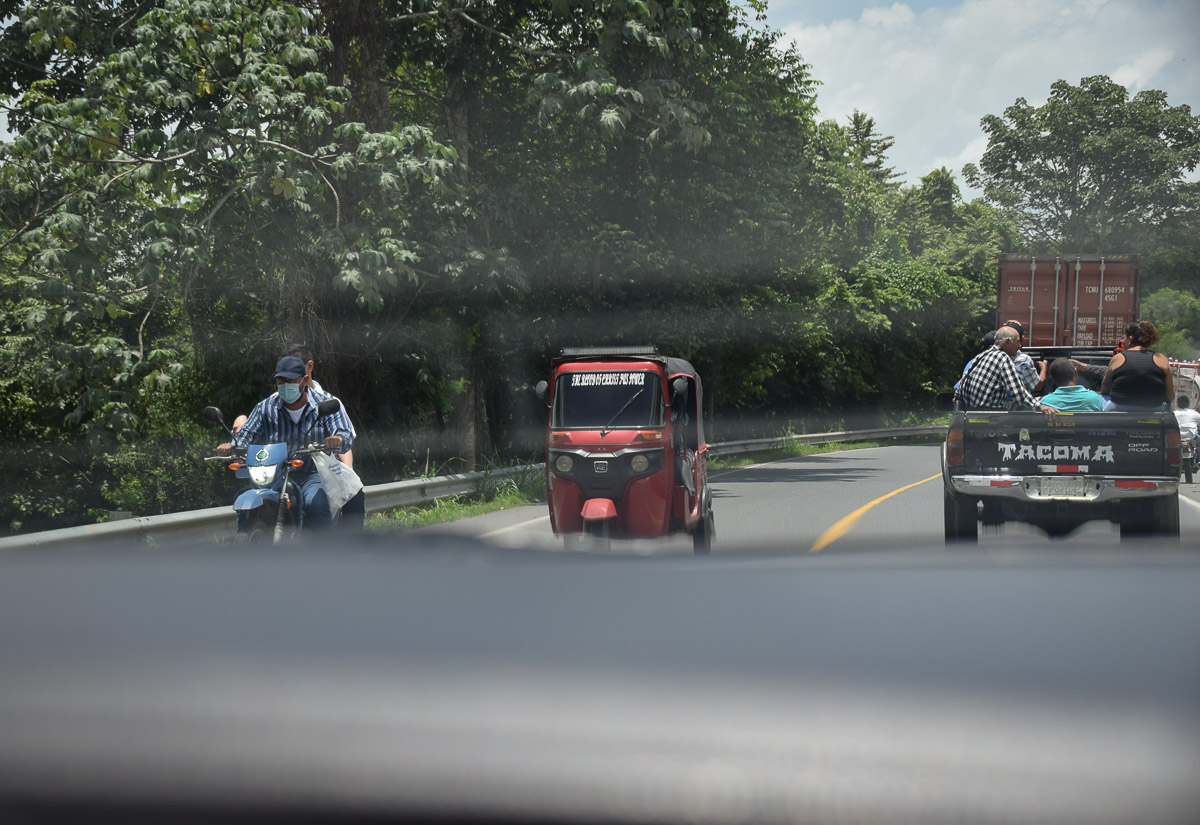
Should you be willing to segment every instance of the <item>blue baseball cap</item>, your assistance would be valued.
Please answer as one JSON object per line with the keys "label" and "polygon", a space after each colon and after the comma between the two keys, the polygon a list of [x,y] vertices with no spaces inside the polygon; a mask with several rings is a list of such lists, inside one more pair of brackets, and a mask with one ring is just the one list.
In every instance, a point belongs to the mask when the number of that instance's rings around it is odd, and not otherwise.
{"label": "blue baseball cap", "polygon": [[300,358],[293,356],[285,356],[277,362],[275,373],[275,378],[284,378],[290,380],[294,380],[302,377],[306,375],[306,365]]}

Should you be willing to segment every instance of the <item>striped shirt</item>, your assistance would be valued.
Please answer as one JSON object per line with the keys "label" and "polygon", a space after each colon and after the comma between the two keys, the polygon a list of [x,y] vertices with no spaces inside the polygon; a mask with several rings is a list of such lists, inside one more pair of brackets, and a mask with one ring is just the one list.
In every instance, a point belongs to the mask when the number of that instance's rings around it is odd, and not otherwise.
{"label": "striped shirt", "polygon": [[1037,385],[1039,378],[1038,370],[1032,358],[1026,353],[1019,350],[1013,358],[1014,367],[1019,376],[1031,392]]}
{"label": "striped shirt", "polygon": [[[310,389],[319,393],[324,393],[322,385],[314,378],[310,378]],[[352,438],[356,438],[357,434],[352,422],[347,415],[346,419]],[[345,404],[338,399],[343,413],[345,413]],[[278,399],[278,393],[276,392],[269,397],[272,399]],[[336,397],[330,394],[329,397]]]}
{"label": "striped shirt", "polygon": [[1010,396],[1021,406],[1041,409],[1041,405],[1031,394],[1028,388],[1015,369],[1012,358],[997,346],[993,347],[977,356],[973,367],[961,381],[957,395],[965,402],[967,409],[992,409],[1001,410],[1008,409]]}
{"label": "striped shirt", "polygon": [[286,442],[291,450],[315,441],[322,442],[327,436],[336,435],[343,437],[342,453],[350,448],[354,438],[354,434],[343,405],[337,412],[322,418],[317,417],[317,408],[320,403],[335,396],[310,387],[298,421],[294,421],[277,393],[259,402],[252,411],[244,425],[230,442],[235,446],[244,447],[250,444],[261,444]]}

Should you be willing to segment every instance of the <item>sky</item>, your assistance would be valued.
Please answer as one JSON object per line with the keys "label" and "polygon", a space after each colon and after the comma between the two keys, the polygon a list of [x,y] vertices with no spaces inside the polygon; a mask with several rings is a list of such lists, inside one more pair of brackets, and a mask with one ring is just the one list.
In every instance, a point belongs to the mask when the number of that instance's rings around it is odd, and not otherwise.
{"label": "sky", "polygon": [[1132,95],[1149,88],[1166,91],[1169,105],[1189,105],[1194,115],[1200,113],[1200,0],[917,0],[875,3],[855,0],[768,0],[767,25],[783,32],[782,44],[794,42],[819,85],[816,98],[822,117],[845,124],[855,107],[875,119],[878,133],[895,137],[888,161],[911,184],[942,165],[954,172],[965,199],[977,196],[960,177],[963,165],[978,161],[987,144],[979,122],[987,114],[1000,115],[1021,96],[1035,106],[1045,102],[1052,82],[1062,79],[1076,85],[1085,77],[1104,74],[1126,86]]}

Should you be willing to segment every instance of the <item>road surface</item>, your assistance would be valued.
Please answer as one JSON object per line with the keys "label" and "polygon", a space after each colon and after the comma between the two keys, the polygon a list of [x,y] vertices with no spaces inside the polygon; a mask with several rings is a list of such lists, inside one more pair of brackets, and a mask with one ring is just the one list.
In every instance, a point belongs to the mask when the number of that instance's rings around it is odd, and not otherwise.
{"label": "road surface", "polygon": [[[713,553],[774,549],[828,554],[864,548],[876,549],[937,546],[943,543],[942,491],[939,444],[916,444],[861,449],[786,459],[711,473],[717,529]],[[563,547],[563,541],[552,534],[545,505],[538,504],[424,529],[483,538],[504,546]],[[1106,521],[1091,522],[1064,539],[1049,540],[1039,529],[1024,524],[1006,524],[1001,528],[980,528],[980,546],[1008,547],[1014,544],[1075,547],[1117,546],[1120,541],[1118,527]],[[1200,544],[1200,484],[1183,484],[1180,499],[1181,541]],[[690,538],[681,536],[666,540],[614,542],[613,551],[646,554],[691,552]]]}

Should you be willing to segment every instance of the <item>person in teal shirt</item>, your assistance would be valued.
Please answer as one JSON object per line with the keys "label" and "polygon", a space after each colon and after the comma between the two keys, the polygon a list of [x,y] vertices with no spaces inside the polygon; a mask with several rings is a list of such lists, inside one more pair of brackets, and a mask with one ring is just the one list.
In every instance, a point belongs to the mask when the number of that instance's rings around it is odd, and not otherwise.
{"label": "person in teal shirt", "polygon": [[1077,368],[1069,358],[1057,358],[1049,366],[1049,376],[1056,386],[1054,391],[1042,397],[1041,402],[1060,411],[1102,411],[1105,402],[1099,394],[1077,384]]}

